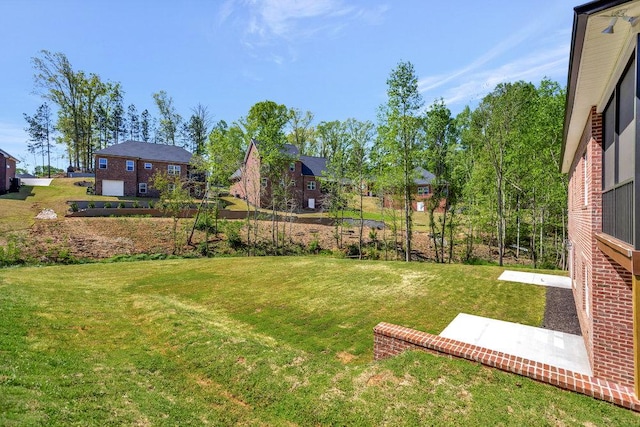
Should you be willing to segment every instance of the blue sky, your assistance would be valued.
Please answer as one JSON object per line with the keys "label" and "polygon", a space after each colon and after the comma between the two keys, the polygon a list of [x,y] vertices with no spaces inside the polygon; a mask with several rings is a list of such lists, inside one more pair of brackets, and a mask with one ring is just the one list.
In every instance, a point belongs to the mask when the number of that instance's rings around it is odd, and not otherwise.
{"label": "blue sky", "polygon": [[[120,82],[125,90],[125,107],[133,102],[140,113],[145,108],[157,117],[151,94],[164,89],[172,97],[179,112],[186,118],[198,103],[206,105],[214,120],[231,122],[245,115],[253,104],[266,99],[315,113],[315,122],[352,118],[375,121],[377,108],[386,101],[386,78],[399,61],[413,62],[426,106],[441,96],[455,115],[466,105],[473,106],[500,82],[523,80],[537,84],[545,76],[566,85],[573,7],[581,3],[574,0],[486,0],[481,2],[468,0],[429,1],[421,0],[244,0],[198,1],[0,0],[0,147],[33,167],[33,157],[27,154],[24,113],[31,115],[44,100],[34,92],[32,60],[43,49],[66,54],[74,69],[97,74],[105,81]],[[53,166],[65,167],[68,161],[56,157]]]}

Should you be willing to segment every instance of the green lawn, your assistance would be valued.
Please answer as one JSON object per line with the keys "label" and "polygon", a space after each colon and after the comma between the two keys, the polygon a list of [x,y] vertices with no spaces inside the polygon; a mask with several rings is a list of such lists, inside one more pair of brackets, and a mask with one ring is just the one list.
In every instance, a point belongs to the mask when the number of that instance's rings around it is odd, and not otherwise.
{"label": "green lawn", "polygon": [[496,281],[500,268],[383,262],[362,262],[318,257],[179,260],[5,269],[0,271],[0,425],[492,425],[639,425],[639,415],[596,400],[471,363],[422,353],[409,353],[382,362],[372,362],[372,329],[379,321],[387,321],[438,334],[460,311],[538,326],[544,313],[544,288]]}

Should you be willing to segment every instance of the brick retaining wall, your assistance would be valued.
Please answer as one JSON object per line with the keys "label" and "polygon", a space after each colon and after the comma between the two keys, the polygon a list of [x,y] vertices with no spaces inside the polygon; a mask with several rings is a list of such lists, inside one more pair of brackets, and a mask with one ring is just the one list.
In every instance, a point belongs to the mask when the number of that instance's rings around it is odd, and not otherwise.
{"label": "brick retaining wall", "polygon": [[640,401],[635,397],[633,389],[616,383],[585,375],[515,356],[408,328],[387,323],[381,322],[374,329],[374,360],[379,360],[397,355],[406,350],[416,350],[425,351],[433,354],[448,355],[480,363],[484,365],[520,375],[564,389],[576,392],[618,405],[635,411],[640,412]]}

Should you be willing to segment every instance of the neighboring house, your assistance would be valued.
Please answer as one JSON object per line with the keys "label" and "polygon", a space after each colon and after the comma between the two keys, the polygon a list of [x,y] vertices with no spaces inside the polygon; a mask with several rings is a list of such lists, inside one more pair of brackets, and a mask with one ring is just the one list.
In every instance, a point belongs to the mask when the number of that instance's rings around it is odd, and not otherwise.
{"label": "neighboring house", "polygon": [[112,145],[95,153],[95,194],[109,196],[158,197],[158,191],[152,188],[150,181],[153,175],[158,171],[164,171],[171,175],[178,175],[182,180],[186,181],[192,154],[183,148],[176,146],[133,141],[128,141]]}
{"label": "neighboring house", "polygon": [[6,152],[0,149],[0,194],[4,194],[12,190],[14,190],[18,187],[14,184],[12,189],[12,185],[15,179],[17,159]]}
{"label": "neighboring house", "polygon": [[[415,169],[414,185],[412,189],[412,210],[419,212],[426,212],[428,209],[427,202],[433,195],[433,180],[436,178],[434,174],[420,167]],[[393,206],[394,208],[399,209],[403,207],[403,200],[397,200],[393,198],[388,194],[385,194],[383,198],[384,202],[384,206],[389,208]],[[446,200],[442,200],[435,212],[443,212],[446,207]]]}
{"label": "neighboring house", "polygon": [[[321,205],[322,195],[320,181],[326,168],[326,157],[300,156],[297,147],[286,143],[283,150],[294,159],[289,166],[289,175],[292,181],[291,192],[298,209],[307,209],[318,210]],[[269,207],[271,196],[272,183],[261,174],[260,142],[252,140],[246,152],[242,167],[231,176],[232,183],[230,190],[231,195],[245,200],[252,205],[264,208]]]}
{"label": "neighboring house", "polygon": [[636,21],[640,15],[640,0],[630,1],[594,1],[575,8],[568,81],[562,159],[562,171],[569,174],[568,205],[569,266],[576,306],[585,343],[595,377],[634,388],[636,396],[640,397],[640,131],[640,101],[638,95],[640,28]]}

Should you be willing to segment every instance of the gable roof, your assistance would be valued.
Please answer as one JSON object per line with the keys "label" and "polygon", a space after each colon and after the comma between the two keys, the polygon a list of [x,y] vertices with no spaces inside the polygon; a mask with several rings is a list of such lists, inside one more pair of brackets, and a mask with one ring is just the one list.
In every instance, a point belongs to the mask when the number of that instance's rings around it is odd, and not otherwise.
{"label": "gable roof", "polygon": [[300,156],[299,159],[302,164],[302,175],[311,176],[322,176],[323,172],[327,170],[327,159],[323,157],[304,156]]}
{"label": "gable roof", "polygon": [[5,151],[1,149],[0,150],[0,155],[1,155],[6,158],[14,160],[16,162],[20,162],[15,157],[10,155],[10,154]]}
{"label": "gable roof", "polygon": [[562,172],[568,172],[581,139],[592,106],[596,106],[598,112],[602,112],[611,92],[611,87],[618,79],[617,71],[620,67],[619,61],[626,58],[626,50],[638,30],[622,19],[618,20],[613,33],[609,34],[602,33],[611,20],[611,16],[621,12],[628,16],[640,16],[640,0],[599,0],[590,2],[574,8],[574,15],[568,76],[562,152]]}
{"label": "gable roof", "polygon": [[122,143],[112,145],[104,149],[96,151],[95,155],[102,155],[133,158],[146,160],[172,162],[188,164],[192,158],[192,154],[188,151],[181,147],[176,146],[135,141],[126,141]]}
{"label": "gable roof", "polygon": [[417,185],[426,185],[431,184],[431,183],[435,177],[436,176],[432,173],[424,169],[424,168],[419,167],[415,169],[415,171],[417,176],[414,179],[414,183]]}

